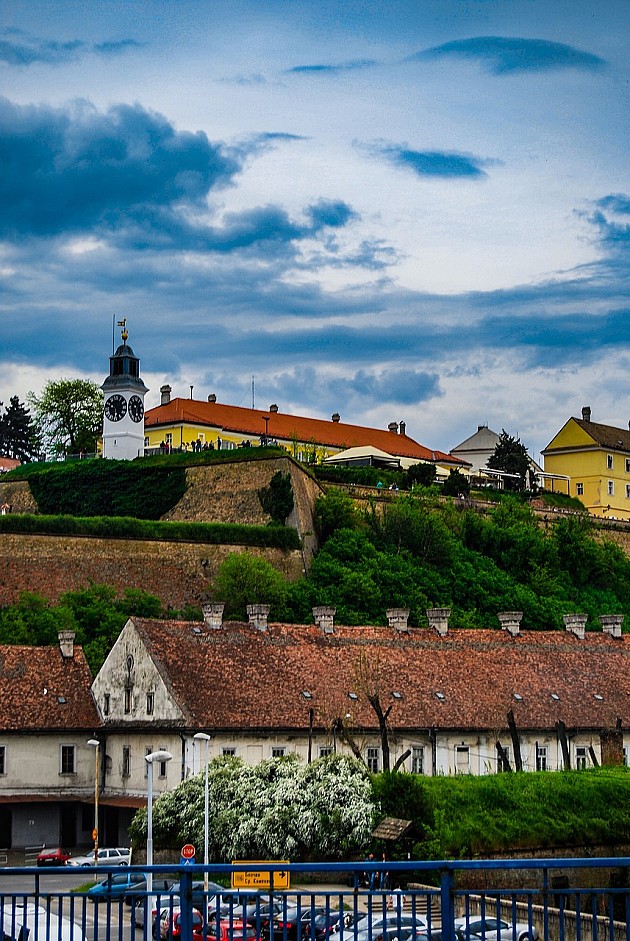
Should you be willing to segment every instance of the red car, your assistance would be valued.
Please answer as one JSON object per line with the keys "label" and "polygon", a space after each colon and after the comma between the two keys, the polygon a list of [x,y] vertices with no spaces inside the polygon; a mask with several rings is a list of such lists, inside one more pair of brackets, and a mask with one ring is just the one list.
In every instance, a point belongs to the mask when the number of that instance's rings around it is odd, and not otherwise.
{"label": "red car", "polygon": [[71,858],[71,854],[66,852],[60,847],[52,847],[48,848],[44,847],[37,857],[37,866],[63,866]]}
{"label": "red car", "polygon": [[232,920],[227,918],[220,920],[218,937],[217,939],[216,920],[206,927],[205,941],[259,941],[255,928],[247,923],[244,925],[243,920]]}

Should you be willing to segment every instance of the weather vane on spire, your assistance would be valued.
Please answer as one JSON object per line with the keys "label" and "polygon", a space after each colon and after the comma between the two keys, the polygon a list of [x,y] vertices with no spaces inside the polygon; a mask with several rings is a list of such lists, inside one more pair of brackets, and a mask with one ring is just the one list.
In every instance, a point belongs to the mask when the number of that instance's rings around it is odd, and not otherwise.
{"label": "weather vane on spire", "polygon": [[122,328],[121,335],[123,342],[127,343],[126,342],[128,338],[128,332],[126,326],[126,318],[121,319],[123,320],[118,321],[118,326]]}

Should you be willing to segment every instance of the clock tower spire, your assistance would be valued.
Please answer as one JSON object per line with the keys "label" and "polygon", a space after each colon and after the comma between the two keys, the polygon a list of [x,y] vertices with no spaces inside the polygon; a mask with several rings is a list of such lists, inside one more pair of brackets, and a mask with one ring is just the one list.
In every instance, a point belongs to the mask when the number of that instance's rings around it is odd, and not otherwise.
{"label": "clock tower spire", "polygon": [[122,329],[121,333],[122,343],[110,358],[110,373],[101,386],[104,394],[103,445],[103,457],[122,460],[131,460],[144,454],[144,396],[148,390],[139,375],[139,360],[134,354],[132,348],[127,344],[128,334],[125,318],[117,323]]}

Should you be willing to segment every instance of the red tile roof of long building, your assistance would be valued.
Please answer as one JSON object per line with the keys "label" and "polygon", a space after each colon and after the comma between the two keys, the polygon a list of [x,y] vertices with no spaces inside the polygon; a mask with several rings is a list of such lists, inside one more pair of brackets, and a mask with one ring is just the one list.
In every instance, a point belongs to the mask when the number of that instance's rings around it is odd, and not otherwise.
{"label": "red tile roof of long building", "polygon": [[630,722],[630,634],[616,639],[605,633],[587,633],[583,640],[566,631],[522,632],[515,637],[501,630],[452,629],[443,638],[430,628],[411,628],[408,634],[385,627],[337,627],[328,635],[315,625],[270,624],[266,633],[244,623],[226,622],[221,629],[208,629],[204,624],[132,618],[161,675],[183,711],[184,724],[206,729],[241,730],[306,729],[310,708],[314,708],[315,726],[329,728],[333,719],[350,713],[353,727],[375,729],[376,721],[358,676],[363,672],[379,690],[383,709],[394,703],[389,721],[392,729],[505,729],[510,708],[520,729],[553,729],[560,719],[570,728],[597,729],[614,727],[618,717],[626,728]]}
{"label": "red tile roof of long building", "polygon": [[152,428],[185,423],[210,426],[222,432],[256,439],[263,435],[287,442],[294,440],[342,449],[358,446],[372,446],[398,457],[416,458],[420,461],[447,462],[457,465],[466,466],[465,462],[443,451],[432,450],[417,442],[413,438],[391,431],[327,420],[295,416],[274,411],[267,411],[176,397],[167,404],[158,406],[147,411],[145,417],[145,428]]}

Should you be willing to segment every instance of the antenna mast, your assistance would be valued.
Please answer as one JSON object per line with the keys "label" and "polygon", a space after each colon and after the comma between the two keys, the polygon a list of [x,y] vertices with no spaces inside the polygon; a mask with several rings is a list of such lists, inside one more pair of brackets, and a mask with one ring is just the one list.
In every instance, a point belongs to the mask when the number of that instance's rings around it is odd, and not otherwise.
{"label": "antenna mast", "polygon": [[255,379],[253,374],[252,376],[251,386],[252,396],[252,409],[256,408],[255,407]]}

